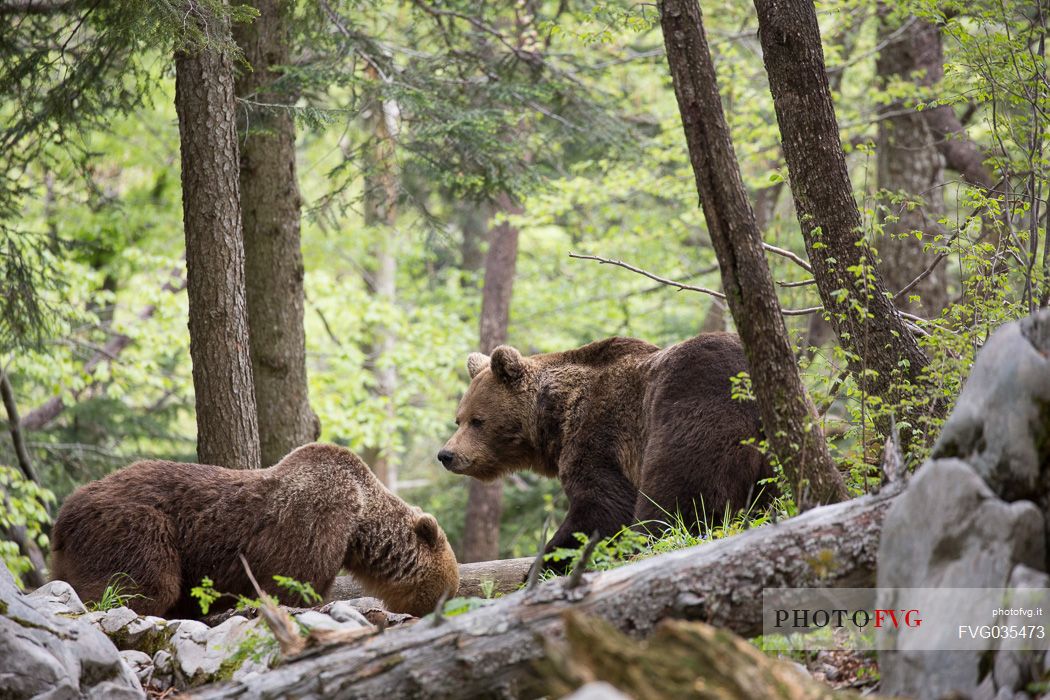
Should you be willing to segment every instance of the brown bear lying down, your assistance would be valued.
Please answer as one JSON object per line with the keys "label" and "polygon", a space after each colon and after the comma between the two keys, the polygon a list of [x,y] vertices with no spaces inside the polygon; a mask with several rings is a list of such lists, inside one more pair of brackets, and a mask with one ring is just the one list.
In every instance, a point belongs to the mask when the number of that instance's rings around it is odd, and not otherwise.
{"label": "brown bear lying down", "polygon": [[578,547],[574,532],[608,536],[636,521],[667,522],[676,511],[695,532],[722,521],[727,508],[732,512],[764,498],[758,482],[774,473],[758,449],[742,442],[762,435],[756,405],[732,399],[730,378],[748,369],[739,339],[731,333],[704,334],[664,349],[637,339],[614,337],[568,351],[524,357],[511,346],[497,347],[490,358],[475,352],[467,360],[472,381],[456,412],[457,430],[437,456],[448,470],[490,481],[509,471],[529,469],[560,480],[569,500],[568,516],[547,545],[547,553],[558,547]]}
{"label": "brown bear lying down", "polygon": [[256,596],[237,554],[243,554],[262,588],[288,605],[301,605],[301,600],[276,586],[273,575],[287,576],[312,585],[321,594],[327,591],[341,567],[346,567],[371,594],[381,598],[391,611],[421,615],[431,612],[443,594],[455,595],[459,579],[456,558],[436,520],[391,494],[354,453],[338,446],[311,443],[294,451],[270,469],[245,470],[161,461],[140,461],[76,490],[63,504],[52,532],[52,576],[70,583],[84,600],[99,600],[109,581],[122,573],[133,586],[126,592],[140,594],[127,604],[139,614],[198,618],[201,608],[188,591],[209,576],[219,592]]}

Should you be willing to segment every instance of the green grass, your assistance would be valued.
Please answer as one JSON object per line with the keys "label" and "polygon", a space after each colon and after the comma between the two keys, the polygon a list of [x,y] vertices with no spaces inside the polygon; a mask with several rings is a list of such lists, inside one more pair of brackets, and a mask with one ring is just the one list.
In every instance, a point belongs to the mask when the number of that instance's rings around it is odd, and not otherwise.
{"label": "green grass", "polygon": [[118,573],[111,578],[98,601],[90,602],[86,605],[87,609],[92,612],[109,610],[126,606],[131,599],[145,599],[144,595],[128,592],[137,585],[130,576],[124,573]]}
{"label": "green grass", "polygon": [[[608,570],[645,558],[730,537],[788,516],[792,508],[780,499],[775,499],[770,507],[760,510],[754,505],[735,514],[727,509],[716,523],[711,521],[701,507],[699,522],[687,522],[679,510],[673,513],[663,510],[664,519],[639,523],[653,534],[640,531],[637,526],[626,526],[612,536],[604,539],[596,546],[588,564],[588,570]],[[580,542],[580,548],[559,548],[546,555],[546,561],[560,562],[567,561],[569,571],[576,567],[590,536],[584,533],[575,533],[574,537]],[[547,580],[555,577],[554,572],[546,571],[542,579]]]}

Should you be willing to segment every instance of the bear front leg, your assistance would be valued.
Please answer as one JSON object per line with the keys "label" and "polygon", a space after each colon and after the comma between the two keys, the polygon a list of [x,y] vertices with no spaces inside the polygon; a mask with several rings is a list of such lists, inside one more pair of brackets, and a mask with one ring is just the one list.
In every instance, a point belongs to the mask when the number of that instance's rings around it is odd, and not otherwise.
{"label": "bear front leg", "polygon": [[[632,522],[637,491],[620,469],[611,468],[607,461],[599,467],[587,469],[586,465],[574,465],[565,470],[562,482],[570,503],[566,518],[543,550],[546,555],[560,548],[578,549],[582,545],[574,533],[583,533],[589,537],[596,532],[600,538],[610,537]],[[570,565],[569,558],[551,562],[544,559],[544,569],[553,571],[560,575],[567,573]]]}

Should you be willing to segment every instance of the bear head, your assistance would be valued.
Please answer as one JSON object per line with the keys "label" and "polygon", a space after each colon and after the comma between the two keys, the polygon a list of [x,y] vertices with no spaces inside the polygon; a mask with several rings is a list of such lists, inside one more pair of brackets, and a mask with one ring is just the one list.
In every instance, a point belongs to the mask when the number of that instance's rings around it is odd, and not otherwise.
{"label": "bear head", "polygon": [[470,353],[467,364],[472,380],[458,407],[456,417],[457,430],[440,451],[437,457],[445,468],[454,473],[466,475],[485,481],[491,481],[506,473],[532,468],[539,458],[532,439],[535,404],[535,370],[530,361],[511,346],[498,346],[490,357],[479,353]]}
{"label": "bear head", "polygon": [[393,555],[397,562],[396,573],[386,576],[377,575],[374,565],[369,563],[370,554],[348,552],[346,567],[364,586],[365,591],[382,599],[386,608],[393,612],[422,616],[433,612],[439,603],[456,596],[459,586],[459,568],[456,558],[444,532],[433,515],[421,511],[418,507],[410,506],[404,514],[410,527],[404,531],[405,538],[384,547],[374,546],[369,550],[379,550],[388,555]]}

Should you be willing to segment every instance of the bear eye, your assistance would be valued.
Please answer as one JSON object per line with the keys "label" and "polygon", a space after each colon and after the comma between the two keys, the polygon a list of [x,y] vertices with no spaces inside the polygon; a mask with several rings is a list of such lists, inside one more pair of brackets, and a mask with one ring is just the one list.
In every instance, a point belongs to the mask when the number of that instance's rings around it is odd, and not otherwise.
{"label": "bear eye", "polygon": [[477,418],[473,418],[468,422],[472,428],[481,428],[485,422],[481,419]]}

